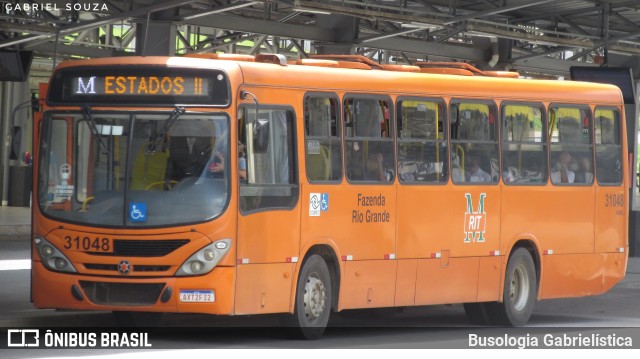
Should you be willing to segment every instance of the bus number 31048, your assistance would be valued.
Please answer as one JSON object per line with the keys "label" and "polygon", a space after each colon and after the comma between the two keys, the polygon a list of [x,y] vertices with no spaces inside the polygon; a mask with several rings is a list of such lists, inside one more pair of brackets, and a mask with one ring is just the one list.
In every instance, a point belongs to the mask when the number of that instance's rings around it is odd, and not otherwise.
{"label": "bus number 31048", "polygon": [[605,206],[606,207],[623,207],[624,205],[624,196],[621,194],[606,194],[605,199],[606,197]]}
{"label": "bus number 31048", "polygon": [[94,238],[76,236],[74,237],[68,236],[64,236],[65,242],[64,249],[77,250],[96,252],[111,252],[111,242],[109,238],[102,238],[98,237]]}

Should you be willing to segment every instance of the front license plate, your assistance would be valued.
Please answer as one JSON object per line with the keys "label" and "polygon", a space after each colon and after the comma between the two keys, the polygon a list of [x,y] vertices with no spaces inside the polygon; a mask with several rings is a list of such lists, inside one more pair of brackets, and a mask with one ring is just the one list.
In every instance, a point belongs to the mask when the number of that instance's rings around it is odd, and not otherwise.
{"label": "front license plate", "polygon": [[180,302],[204,303],[210,303],[215,302],[215,294],[213,290],[180,290]]}

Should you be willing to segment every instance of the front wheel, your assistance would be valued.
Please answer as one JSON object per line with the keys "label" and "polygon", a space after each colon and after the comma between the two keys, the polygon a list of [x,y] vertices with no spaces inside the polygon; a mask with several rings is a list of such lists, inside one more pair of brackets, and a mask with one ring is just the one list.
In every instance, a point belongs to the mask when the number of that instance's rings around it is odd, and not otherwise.
{"label": "front wheel", "polygon": [[518,248],[512,255],[508,263],[505,275],[503,303],[495,303],[492,318],[496,324],[514,326],[521,326],[527,323],[533,311],[537,294],[537,279],[535,267],[532,257],[528,250],[524,248]]}
{"label": "front wheel", "polygon": [[327,265],[322,257],[318,255],[312,255],[305,262],[298,278],[295,302],[295,310],[293,315],[291,324],[294,336],[305,339],[317,339],[323,335],[329,319],[332,301],[331,280],[330,274]]}

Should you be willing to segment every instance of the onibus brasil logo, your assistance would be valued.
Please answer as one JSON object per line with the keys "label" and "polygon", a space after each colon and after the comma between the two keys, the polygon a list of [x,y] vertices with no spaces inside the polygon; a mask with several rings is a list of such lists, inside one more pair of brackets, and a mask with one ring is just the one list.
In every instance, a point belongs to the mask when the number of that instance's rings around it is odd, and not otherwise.
{"label": "onibus brasil logo", "polygon": [[467,206],[467,210],[465,214],[465,221],[464,228],[465,236],[464,243],[479,242],[485,242],[486,219],[485,204],[486,193],[481,193],[479,203],[476,211],[473,210],[473,205],[472,194],[468,193],[465,194]]}

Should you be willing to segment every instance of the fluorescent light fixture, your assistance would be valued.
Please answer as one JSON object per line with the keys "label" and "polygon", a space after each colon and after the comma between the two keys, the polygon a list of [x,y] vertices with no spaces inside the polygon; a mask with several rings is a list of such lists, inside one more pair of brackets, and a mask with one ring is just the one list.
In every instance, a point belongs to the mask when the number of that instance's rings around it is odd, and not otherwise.
{"label": "fluorescent light fixture", "polygon": [[332,13],[331,12],[324,10],[315,9],[303,7],[294,7],[293,6],[292,11],[299,12],[304,12],[318,14],[326,15],[330,15]]}
{"label": "fluorescent light fixture", "polygon": [[422,22],[414,21],[412,21],[408,23],[403,23],[402,22],[401,27],[406,28],[434,28],[439,27],[439,26]]}
{"label": "fluorescent light fixture", "polygon": [[211,9],[211,10],[189,15],[182,17],[182,20],[189,20],[204,16],[213,14],[226,12],[243,8],[257,4],[262,2],[260,1],[252,1],[246,2],[241,0],[227,5],[216,8]]}

